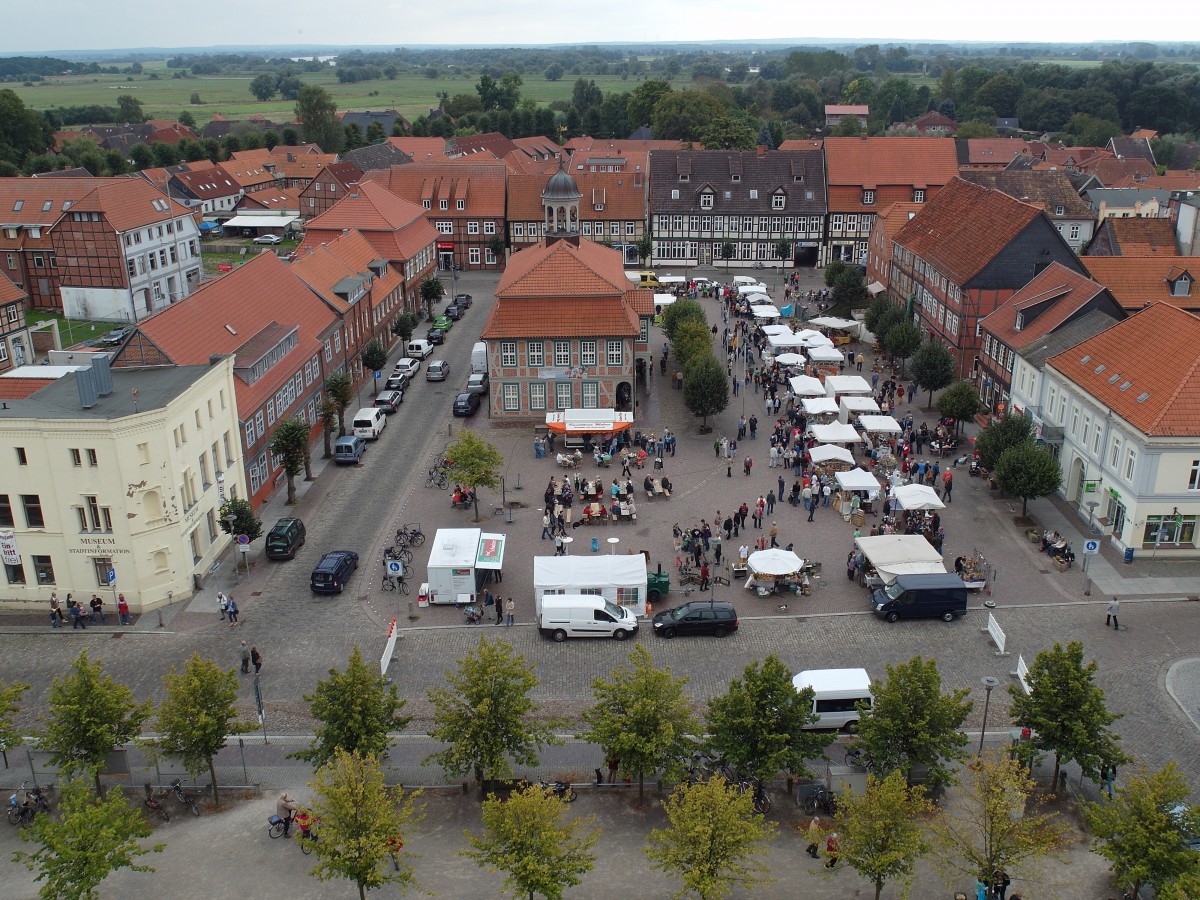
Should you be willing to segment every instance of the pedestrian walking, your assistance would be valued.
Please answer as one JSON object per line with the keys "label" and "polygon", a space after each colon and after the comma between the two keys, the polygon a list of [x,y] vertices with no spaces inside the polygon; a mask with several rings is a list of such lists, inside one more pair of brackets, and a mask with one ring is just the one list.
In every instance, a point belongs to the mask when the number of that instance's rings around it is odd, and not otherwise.
{"label": "pedestrian walking", "polygon": [[241,666],[240,670],[242,674],[249,674],[251,659],[251,653],[246,641],[244,640],[240,642],[240,648]]}
{"label": "pedestrian walking", "polygon": [[748,454],[744,460],[743,467],[744,465],[744,476],[750,476],[753,463],[751,458]]}
{"label": "pedestrian walking", "polygon": [[496,616],[496,620],[495,624],[498,626],[502,625],[504,620],[504,603],[501,598],[497,597],[495,601]]}
{"label": "pedestrian walking", "polygon": [[707,561],[701,563],[699,571],[700,573],[700,583],[699,590],[702,592],[708,589],[710,584],[710,569]]}
{"label": "pedestrian walking", "polygon": [[770,548],[777,548],[778,544],[777,540],[778,534],[778,529],[777,522],[773,522],[769,531],[770,543]]}
{"label": "pedestrian walking", "polygon": [[774,491],[768,491],[766,498],[766,514],[773,514],[774,509],[777,499]]}
{"label": "pedestrian walking", "polygon": [[250,651],[250,657],[254,670],[254,674],[259,675],[263,661],[263,658],[255,646],[252,645]]}
{"label": "pedestrian walking", "polygon": [[809,509],[809,513],[807,519],[808,522],[813,522],[815,512],[819,504],[816,496],[814,495],[808,509]]}
{"label": "pedestrian walking", "polygon": [[1011,883],[1010,878],[1005,871],[1001,869],[996,871],[992,876],[991,893],[991,900],[1006,900],[1008,887]]}
{"label": "pedestrian walking", "polygon": [[942,475],[943,487],[943,500],[947,503],[952,503],[953,474],[951,470],[947,468]]}
{"label": "pedestrian walking", "polygon": [[239,609],[233,597],[228,595],[227,614],[229,621],[229,627],[235,627],[238,623]]}
{"label": "pedestrian walking", "polygon": [[838,861],[839,845],[838,835],[835,831],[827,838],[825,851],[828,859],[824,866],[831,869],[835,867]]}
{"label": "pedestrian walking", "polygon": [[549,509],[547,509],[542,520],[542,528],[541,539],[546,539],[552,536],[551,523],[551,513]]}
{"label": "pedestrian walking", "polygon": [[864,354],[860,351],[856,357],[856,368],[857,372],[862,372],[865,359]]}
{"label": "pedestrian walking", "polygon": [[777,477],[777,487],[776,496],[779,502],[782,502],[785,495],[785,490],[786,488],[784,476],[782,474]]}
{"label": "pedestrian walking", "polygon": [[1110,801],[1114,799],[1114,784],[1116,773],[1116,767],[1112,765],[1101,766],[1100,776],[1105,786],[1105,790]]}
{"label": "pedestrian walking", "polygon": [[564,545],[562,535],[556,534],[554,538],[555,548],[555,555],[560,556],[564,555]]}
{"label": "pedestrian walking", "polygon": [[63,615],[61,609],[59,600],[56,592],[52,592],[50,600],[50,617],[52,628],[57,629],[61,628],[63,620]]}
{"label": "pedestrian walking", "polygon": [[808,844],[804,851],[814,859],[819,859],[819,845],[821,838],[822,830],[819,817],[814,816],[811,820],[806,832]]}
{"label": "pedestrian walking", "polygon": [[505,604],[506,622],[505,620],[506,627],[510,627],[514,624],[515,616],[515,603],[513,597],[508,597]]}
{"label": "pedestrian walking", "polygon": [[227,620],[228,598],[223,591],[218,591],[217,599],[221,622]]}
{"label": "pedestrian walking", "polygon": [[1108,603],[1106,610],[1106,628],[1110,623],[1114,629],[1119,630],[1118,616],[1120,603],[1119,599],[1115,597]]}
{"label": "pedestrian walking", "polygon": [[86,630],[87,625],[83,615],[82,609],[80,604],[69,600],[70,604],[68,612],[72,620],[72,630],[79,628]]}
{"label": "pedestrian walking", "polygon": [[756,439],[756,435],[758,424],[757,416],[752,415],[748,421],[749,435],[752,440]]}
{"label": "pedestrian walking", "polygon": [[131,624],[131,618],[129,610],[129,606],[127,601],[123,594],[120,594],[118,598],[118,607],[119,623],[124,626]]}

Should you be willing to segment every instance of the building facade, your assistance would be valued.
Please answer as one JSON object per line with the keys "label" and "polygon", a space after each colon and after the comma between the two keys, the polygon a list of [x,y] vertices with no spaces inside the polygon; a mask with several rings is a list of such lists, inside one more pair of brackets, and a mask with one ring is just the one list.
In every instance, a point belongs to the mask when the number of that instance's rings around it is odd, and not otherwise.
{"label": "building facade", "polygon": [[33,362],[34,348],[26,322],[25,309],[25,294],[10,280],[0,273],[0,373]]}

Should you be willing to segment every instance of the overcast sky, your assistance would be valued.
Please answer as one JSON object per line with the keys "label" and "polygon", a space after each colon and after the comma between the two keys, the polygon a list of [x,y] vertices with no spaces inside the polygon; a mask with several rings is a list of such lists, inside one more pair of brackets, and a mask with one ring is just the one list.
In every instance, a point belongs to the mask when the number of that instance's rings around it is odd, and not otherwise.
{"label": "overcast sky", "polygon": [[275,45],[320,44],[410,46],[425,44],[526,44],[649,41],[834,38],[853,42],[970,40],[1070,42],[1200,40],[1200,15],[1193,0],[1161,0],[1137,8],[1116,0],[1096,0],[1083,6],[1074,4],[979,6],[951,0],[854,0],[848,3],[792,4],[778,0],[609,0],[595,5],[552,4],[539,0],[449,0],[440,4],[402,0],[212,0],[184,5],[158,0],[39,0],[31,2],[8,1],[0,34],[0,52],[262,44]]}

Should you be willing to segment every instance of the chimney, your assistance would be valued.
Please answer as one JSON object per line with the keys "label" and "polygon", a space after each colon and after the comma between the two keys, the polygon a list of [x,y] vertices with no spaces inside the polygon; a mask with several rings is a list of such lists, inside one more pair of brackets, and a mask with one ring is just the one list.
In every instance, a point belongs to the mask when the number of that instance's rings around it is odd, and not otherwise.
{"label": "chimney", "polygon": [[762,157],[766,155],[768,149],[766,145],[762,144],[758,144],[756,147],[757,155],[758,157]]}

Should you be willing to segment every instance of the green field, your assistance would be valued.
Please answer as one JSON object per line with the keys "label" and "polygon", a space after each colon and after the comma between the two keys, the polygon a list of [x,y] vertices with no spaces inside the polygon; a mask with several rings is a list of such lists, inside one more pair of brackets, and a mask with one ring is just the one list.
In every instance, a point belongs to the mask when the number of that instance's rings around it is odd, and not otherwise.
{"label": "green field", "polygon": [[[255,101],[248,88],[255,74],[174,78],[162,61],[144,63],[144,74],[132,76],[116,75],[54,77],[31,85],[4,85],[15,91],[29,108],[43,110],[61,106],[103,105],[116,106],[118,96],[125,91],[141,101],[145,114],[151,118],[175,119],[186,108],[201,126],[218,114],[237,121],[256,113],[276,122],[291,121],[295,103],[277,98],[264,102]],[[370,110],[395,109],[411,120],[438,106],[438,92],[446,91],[449,95],[474,94],[478,75],[474,73],[428,79],[418,71],[401,72],[395,80],[379,80],[339,85],[334,69],[315,73],[299,73],[304,82],[325,86],[341,110]],[[546,81],[540,72],[526,76],[521,99],[531,99],[540,106],[570,99],[575,79],[568,75],[556,82]],[[604,93],[632,91],[639,82],[614,75],[590,77]],[[193,93],[198,93],[203,104],[195,107],[188,102]],[[689,82],[677,81],[676,88],[686,87]]]}

